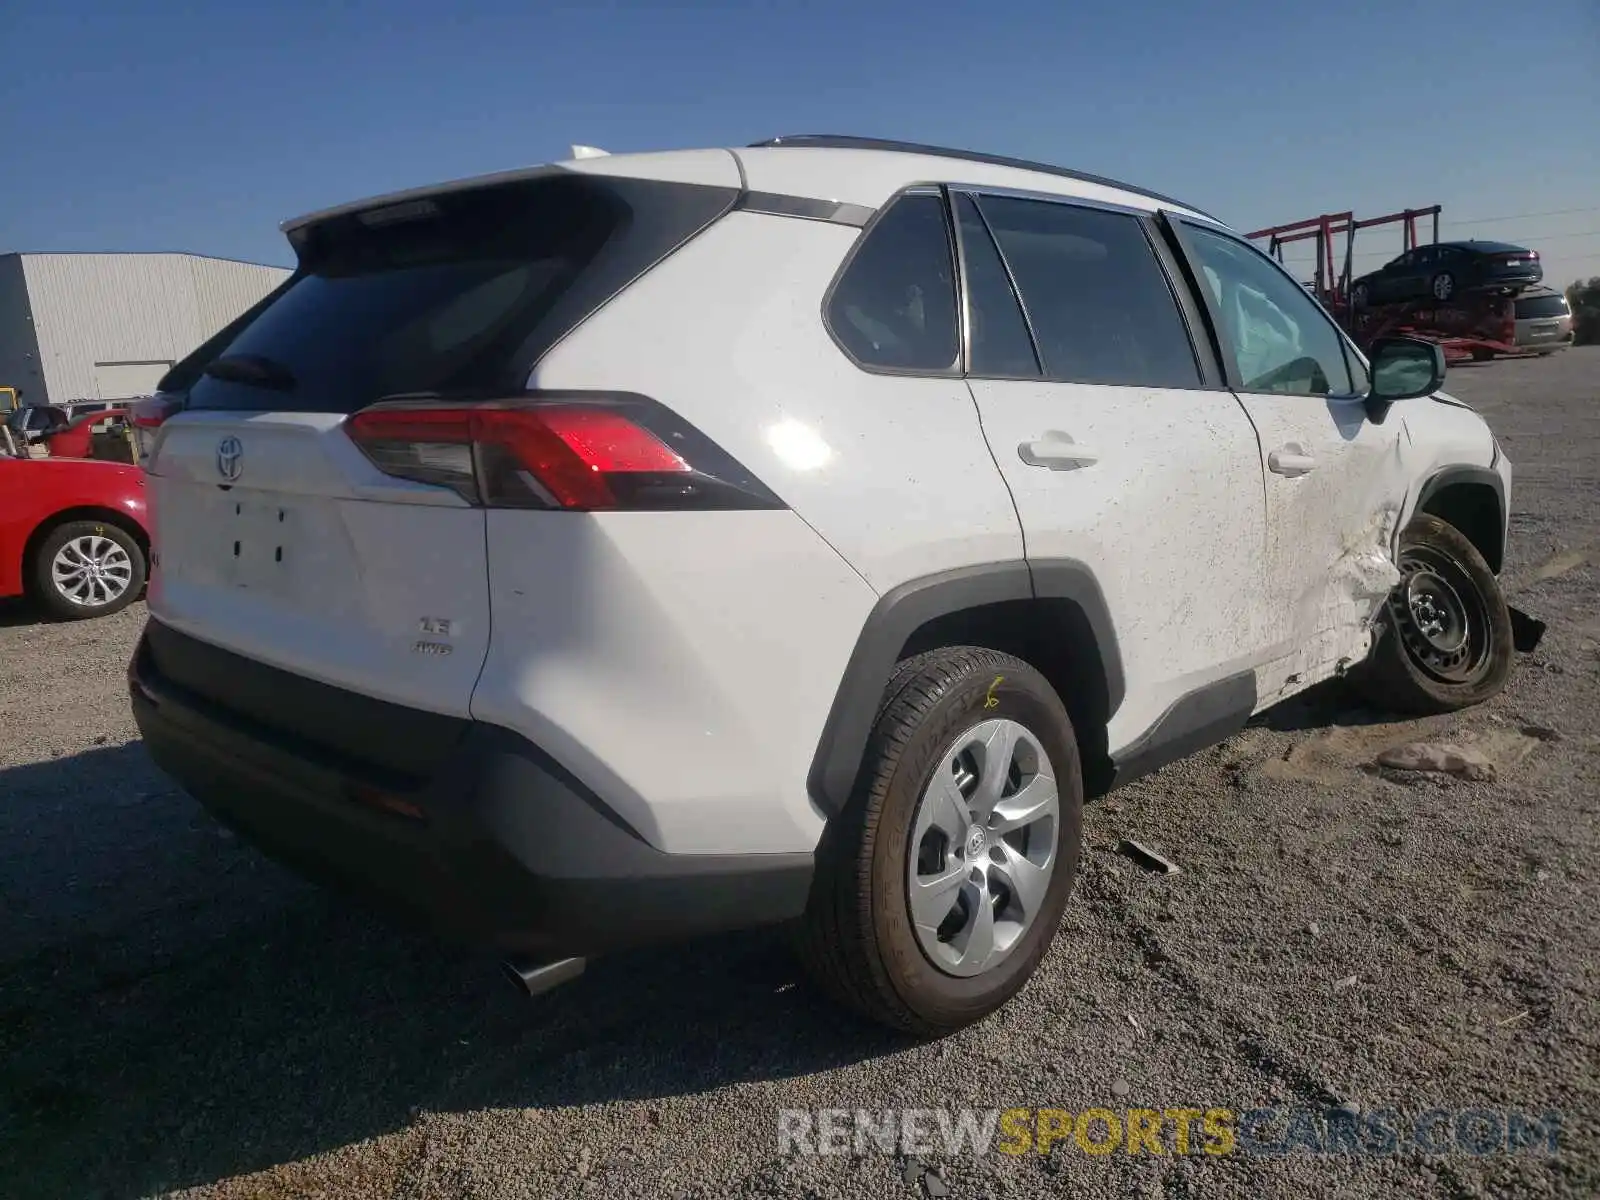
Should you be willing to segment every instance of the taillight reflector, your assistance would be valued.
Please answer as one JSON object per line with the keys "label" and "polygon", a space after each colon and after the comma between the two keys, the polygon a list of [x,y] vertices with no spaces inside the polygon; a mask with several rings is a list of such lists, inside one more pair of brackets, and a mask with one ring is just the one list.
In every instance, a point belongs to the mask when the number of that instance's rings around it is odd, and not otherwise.
{"label": "taillight reflector", "polygon": [[580,510],[783,507],[780,501],[723,451],[663,407],[643,397],[579,393],[531,393],[525,397],[491,401],[389,400],[359,411],[346,420],[345,431],[372,463],[387,475],[451,488],[470,502],[486,506]]}
{"label": "taillight reflector", "polygon": [[180,409],[180,402],[176,397],[157,395],[136,400],[131,408],[131,423],[141,429],[156,429]]}

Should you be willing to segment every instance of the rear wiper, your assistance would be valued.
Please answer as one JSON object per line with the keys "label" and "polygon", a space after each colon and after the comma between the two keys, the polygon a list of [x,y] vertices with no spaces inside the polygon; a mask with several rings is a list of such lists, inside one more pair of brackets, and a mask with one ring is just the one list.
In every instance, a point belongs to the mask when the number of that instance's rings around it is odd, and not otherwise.
{"label": "rear wiper", "polygon": [[249,354],[223,356],[210,362],[202,373],[217,379],[285,392],[295,390],[298,382],[288,367],[264,356]]}

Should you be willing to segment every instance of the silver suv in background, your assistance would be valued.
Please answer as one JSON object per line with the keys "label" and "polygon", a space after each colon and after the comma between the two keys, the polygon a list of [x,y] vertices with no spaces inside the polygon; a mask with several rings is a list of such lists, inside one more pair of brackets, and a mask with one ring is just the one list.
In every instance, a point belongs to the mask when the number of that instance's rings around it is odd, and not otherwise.
{"label": "silver suv in background", "polygon": [[1558,292],[1548,289],[1532,289],[1516,298],[1514,305],[1514,344],[1521,347],[1552,352],[1572,345],[1574,338],[1572,314],[1566,298]]}

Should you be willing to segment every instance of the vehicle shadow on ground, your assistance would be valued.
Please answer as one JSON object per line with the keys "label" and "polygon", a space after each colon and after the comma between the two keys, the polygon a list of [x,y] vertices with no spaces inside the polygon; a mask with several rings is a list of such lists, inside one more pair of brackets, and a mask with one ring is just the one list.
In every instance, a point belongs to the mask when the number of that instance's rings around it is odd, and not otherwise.
{"label": "vehicle shadow on ground", "polygon": [[420,1113],[500,1107],[543,1108],[694,1093],[729,1084],[812,1073],[902,1049],[905,1041],[843,1015],[804,984],[780,936],[763,931],[602,960],[576,981],[533,1001],[518,994],[491,961],[389,928],[288,875],[218,827],[159,774],[136,742],[0,772],[0,1000],[0,1174],[8,1196],[137,1196],[234,1177],[406,1128]]}
{"label": "vehicle shadow on ground", "polygon": [[1391,724],[1408,719],[1402,715],[1372,707],[1343,680],[1332,680],[1316,685],[1258,714],[1249,722],[1250,726],[1265,728],[1278,732],[1311,732],[1337,726],[1345,727]]}
{"label": "vehicle shadow on ground", "polygon": [[30,625],[51,623],[54,619],[31,600],[25,597],[0,598],[0,628],[16,628]]}

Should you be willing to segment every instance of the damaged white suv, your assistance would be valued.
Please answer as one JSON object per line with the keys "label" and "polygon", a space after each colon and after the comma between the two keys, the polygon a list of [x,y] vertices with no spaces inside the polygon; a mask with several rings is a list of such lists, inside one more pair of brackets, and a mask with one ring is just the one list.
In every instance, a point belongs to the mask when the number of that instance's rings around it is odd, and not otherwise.
{"label": "damaged white suv", "polygon": [[134,711],[154,759],[213,812],[292,865],[444,934],[496,949],[534,991],[575,972],[587,955],[733,928],[789,922],[821,983],[874,1018],[928,1036],[980,1019],[1021,988],[1052,940],[1077,870],[1083,798],[1216,742],[1280,699],[1348,670],[1396,709],[1445,710],[1481,702],[1505,683],[1514,647],[1500,588],[1510,468],[1481,418],[1439,392],[1445,366],[1436,346],[1392,339],[1364,358],[1292,276],[1204,212],[1136,187],[1047,166],[922,146],[812,135],[747,147],[583,159],[348,204],[286,225],[299,266],[280,288],[172,371],[143,413],[155,549],[149,623],[129,672]]}

